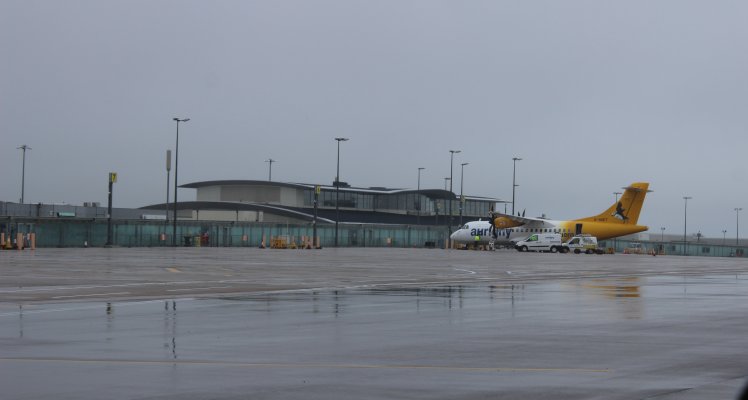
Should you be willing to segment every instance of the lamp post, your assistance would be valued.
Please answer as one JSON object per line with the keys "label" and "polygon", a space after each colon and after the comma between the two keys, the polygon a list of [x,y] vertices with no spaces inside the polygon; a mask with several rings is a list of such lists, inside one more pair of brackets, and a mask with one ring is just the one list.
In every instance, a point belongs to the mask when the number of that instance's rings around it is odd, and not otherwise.
{"label": "lamp post", "polygon": [[685,203],[684,206],[684,222],[683,251],[683,255],[686,255],[686,250],[687,220],[687,203],[689,199],[693,198],[689,196],[684,196],[683,198]]}
{"label": "lamp post", "polygon": [[108,182],[108,205],[107,222],[107,240],[104,246],[111,247],[113,244],[112,218],[113,191],[113,183],[116,183],[117,179],[117,172],[110,172]]}
{"label": "lamp post", "polygon": [[518,185],[514,182],[516,182],[516,162],[522,160],[522,158],[514,157],[512,158],[513,162],[513,179],[512,200],[512,215],[514,215],[515,209],[515,189]]}
{"label": "lamp post", "polygon": [[736,246],[740,245],[739,244],[739,212],[743,209],[741,208],[737,208],[733,209],[736,211]]}
{"label": "lamp post", "polygon": [[723,241],[722,245],[724,246],[726,242],[726,234],[727,230],[722,230],[723,236]]}
{"label": "lamp post", "polygon": [[166,220],[165,233],[168,228],[169,212],[168,213],[169,203],[169,190],[170,182],[171,160],[171,150],[167,148],[166,157],[166,169],[167,173],[166,194],[166,210],[165,214],[166,216]]}
{"label": "lamp post", "polygon": [[175,158],[175,169],[174,192],[173,229],[172,246],[177,246],[176,232],[177,228],[177,213],[178,191],[177,192],[178,184],[178,154],[179,132],[179,122],[187,122],[191,119],[187,118],[181,119],[177,117],[172,118],[176,123],[176,135]]}
{"label": "lamp post", "polygon": [[[618,196],[622,194],[621,192],[613,192],[613,193],[615,197],[615,202],[614,206],[617,206],[618,202]],[[616,243],[617,245],[617,239],[615,238],[613,238],[614,248],[618,249],[617,248]]]}
{"label": "lamp post", "polygon": [[469,163],[461,163],[461,175],[460,196],[460,206],[459,210],[460,214],[460,226],[462,226],[463,220],[463,215],[464,201],[463,192],[464,170],[464,166],[469,165]]}
{"label": "lamp post", "polygon": [[453,162],[454,154],[462,152],[460,150],[449,150],[450,154],[450,174],[449,189],[450,193],[449,208],[448,231],[448,236],[451,232],[453,217],[452,207],[453,199],[452,187],[453,177]]}
{"label": "lamp post", "polygon": [[22,184],[21,193],[20,204],[24,204],[25,182],[25,159],[26,151],[29,150],[33,149],[25,144],[24,144],[19,147],[16,149],[21,149],[23,153],[22,158]]}
{"label": "lamp post", "polygon": [[264,161],[269,164],[269,174],[268,181],[272,181],[272,166],[273,162],[277,162],[278,161],[271,158],[268,159]]}
{"label": "lamp post", "polygon": [[417,200],[417,225],[420,225],[421,203],[420,192],[420,185],[421,171],[425,169],[424,167],[418,167],[418,171],[417,190],[416,198]]}
{"label": "lamp post", "polygon": [[664,242],[664,232],[666,228],[664,227],[662,227],[660,228],[661,232],[661,242]]}
{"label": "lamp post", "polygon": [[337,165],[335,182],[336,190],[336,203],[335,201],[336,209],[335,234],[335,247],[338,247],[338,235],[339,213],[339,189],[340,185],[339,176],[340,154],[340,142],[349,140],[349,138],[337,137],[335,139],[337,142]]}

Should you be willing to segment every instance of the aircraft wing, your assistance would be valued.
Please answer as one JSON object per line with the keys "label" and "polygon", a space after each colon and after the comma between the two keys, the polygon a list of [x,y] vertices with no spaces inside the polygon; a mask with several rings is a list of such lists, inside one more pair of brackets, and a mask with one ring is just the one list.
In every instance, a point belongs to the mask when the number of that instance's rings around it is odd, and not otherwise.
{"label": "aircraft wing", "polygon": [[506,214],[494,212],[491,216],[492,220],[496,218],[503,217],[520,224],[542,223],[548,221],[541,218],[537,218],[517,216]]}

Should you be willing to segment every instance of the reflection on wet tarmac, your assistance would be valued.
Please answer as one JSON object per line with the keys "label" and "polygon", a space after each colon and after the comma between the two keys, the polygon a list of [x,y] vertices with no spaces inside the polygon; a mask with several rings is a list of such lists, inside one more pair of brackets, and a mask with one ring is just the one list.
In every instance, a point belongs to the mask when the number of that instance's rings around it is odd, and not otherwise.
{"label": "reflection on wet tarmac", "polygon": [[640,297],[640,277],[623,277],[625,278],[607,279],[594,279],[589,283],[581,285],[584,287],[598,291],[606,296],[614,298],[621,298],[623,297],[636,298]]}
{"label": "reflection on wet tarmac", "polygon": [[[506,301],[514,308],[517,303],[528,299],[529,292],[543,292],[544,284],[534,283],[532,284],[508,284],[481,286],[453,285],[421,288],[407,287],[385,287],[356,289],[334,290],[327,292],[320,291],[304,292],[234,296],[225,296],[220,298],[229,301],[249,302],[253,304],[264,304],[263,310],[267,312],[280,311],[279,303],[310,303],[313,313],[321,313],[320,304],[329,300],[332,313],[336,316],[345,312],[350,301],[368,296],[381,297],[400,303],[406,303],[411,299],[418,311],[424,301],[430,304],[440,304],[447,310],[464,308],[467,301],[481,301],[487,299],[492,303]],[[563,286],[570,288],[572,292],[581,294],[585,293],[600,296],[599,300],[614,303],[622,299],[635,299],[641,297],[640,282],[643,278],[629,277],[630,278],[598,279],[563,282]],[[559,295],[563,292],[553,292]]]}
{"label": "reflection on wet tarmac", "polygon": [[106,325],[105,323],[106,331],[106,341],[112,341],[116,330],[114,316],[114,311],[112,303],[106,303]]}
{"label": "reflection on wet tarmac", "polygon": [[24,333],[23,330],[23,305],[19,304],[19,338],[23,338]]}
{"label": "reflection on wet tarmac", "polygon": [[[480,307],[485,303],[508,306],[512,317],[516,317],[517,307],[524,302],[551,301],[555,304],[565,304],[574,299],[564,311],[589,308],[586,313],[598,312],[608,317],[617,317],[625,319],[639,319],[644,317],[647,297],[656,297],[664,293],[671,295],[674,288],[678,287],[683,295],[687,295],[689,287],[701,287],[712,278],[705,277],[683,276],[679,277],[623,277],[569,280],[551,283],[490,284],[486,286],[468,285],[451,285],[428,287],[377,287],[333,290],[329,292],[316,290],[311,292],[297,291],[285,293],[221,297],[225,300],[247,302],[251,308],[263,303],[265,312],[278,312],[286,308],[278,304],[301,303],[311,304],[311,313],[322,313],[328,308],[336,317],[356,310],[361,299],[368,297],[386,298],[385,302],[403,305],[411,303],[416,311],[424,311],[424,307],[430,309],[437,305],[447,310],[459,310],[465,308],[467,303]],[[582,299],[578,296],[589,296],[583,303],[577,304]],[[735,281],[741,280],[740,275],[735,275]]]}
{"label": "reflection on wet tarmac", "polygon": [[176,301],[172,300],[171,303],[172,309],[170,313],[169,308],[169,301],[164,302],[163,322],[164,326],[163,330],[164,338],[164,348],[171,350],[171,357],[176,360],[177,358],[176,346],[177,328],[177,320]]}
{"label": "reflection on wet tarmac", "polygon": [[617,277],[615,278],[604,278],[594,279],[582,282],[579,286],[584,293],[593,295],[605,301],[601,301],[601,307],[605,307],[613,314],[625,319],[639,319],[643,317],[644,312],[643,303],[640,299],[642,295],[641,290],[643,283],[643,278],[637,277]]}

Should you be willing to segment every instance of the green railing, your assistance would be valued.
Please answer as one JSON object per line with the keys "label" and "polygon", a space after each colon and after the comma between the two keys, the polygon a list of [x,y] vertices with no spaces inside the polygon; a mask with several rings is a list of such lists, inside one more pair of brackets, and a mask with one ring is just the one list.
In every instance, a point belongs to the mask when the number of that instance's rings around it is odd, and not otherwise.
{"label": "green railing", "polygon": [[[312,224],[292,224],[247,222],[179,221],[177,225],[177,246],[206,245],[212,247],[259,247],[264,239],[266,247],[270,247],[271,238],[282,237],[300,247],[305,236],[310,243],[313,232]],[[15,238],[17,233],[35,233],[37,247],[100,247],[105,245],[107,238],[107,221],[103,219],[10,218],[1,218],[0,230],[7,237]],[[445,247],[448,236],[447,228],[442,226],[383,225],[365,224],[339,224],[339,247]],[[685,243],[681,242],[640,241],[618,239],[601,241],[600,246],[604,248],[614,248],[618,254],[638,247],[643,254],[685,255],[692,256],[741,257],[748,253],[746,247],[731,245],[711,244],[695,241]],[[172,224],[165,221],[143,220],[114,220],[113,224],[113,245],[124,247],[172,247]],[[333,247],[335,240],[335,226],[331,224],[319,224],[316,232],[322,247]]]}
{"label": "green railing", "polygon": [[[264,240],[268,248],[272,237],[282,237],[300,247],[305,236],[310,243],[314,228],[309,224],[249,223],[201,221],[180,221],[177,225],[177,245],[184,246],[206,245],[213,247],[259,247]],[[15,237],[15,233],[35,233],[37,247],[103,247],[107,240],[107,220],[70,220],[13,218],[0,220],[0,231]],[[339,247],[444,247],[448,235],[446,227],[395,225],[339,224]],[[173,225],[161,221],[119,220],[112,223],[113,245],[125,247],[147,247],[172,246]],[[335,242],[335,227],[329,223],[317,226],[317,235],[322,247],[333,247]]]}
{"label": "green railing", "polygon": [[633,253],[638,252],[644,254],[649,254],[666,255],[685,256],[744,257],[748,252],[748,248],[734,245],[706,243],[697,241],[693,241],[685,243],[681,241],[666,242],[658,241],[638,241],[622,239],[601,241],[599,245],[604,248],[614,248],[617,253]]}

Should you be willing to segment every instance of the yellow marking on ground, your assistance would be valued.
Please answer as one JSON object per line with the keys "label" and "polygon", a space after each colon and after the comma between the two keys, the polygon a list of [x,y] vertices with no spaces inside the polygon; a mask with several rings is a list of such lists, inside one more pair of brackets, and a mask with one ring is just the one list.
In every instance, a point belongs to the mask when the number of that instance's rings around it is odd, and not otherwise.
{"label": "yellow marking on ground", "polygon": [[178,268],[174,267],[168,267],[165,269],[169,272],[175,273],[179,273],[181,272]]}
{"label": "yellow marking on ground", "polygon": [[476,367],[433,365],[404,365],[348,364],[302,363],[252,363],[194,360],[139,360],[117,359],[91,359],[69,358],[0,358],[0,361],[33,362],[58,362],[104,364],[158,365],[174,365],[223,366],[253,368],[323,368],[346,369],[402,369],[425,370],[443,370],[477,372],[550,372],[563,373],[567,372],[574,373],[611,373],[611,369],[565,368],[524,368],[502,367]]}

